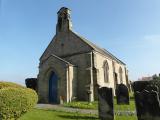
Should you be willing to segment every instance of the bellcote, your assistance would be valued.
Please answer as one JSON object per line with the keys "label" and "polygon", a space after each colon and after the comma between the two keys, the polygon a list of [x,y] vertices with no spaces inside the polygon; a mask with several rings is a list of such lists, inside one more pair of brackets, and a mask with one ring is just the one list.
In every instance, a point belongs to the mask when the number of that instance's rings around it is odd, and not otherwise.
{"label": "bellcote", "polygon": [[65,32],[72,29],[72,24],[70,15],[71,11],[71,10],[65,7],[62,7],[57,13],[58,18],[57,21],[56,31],[57,33],[61,32]]}

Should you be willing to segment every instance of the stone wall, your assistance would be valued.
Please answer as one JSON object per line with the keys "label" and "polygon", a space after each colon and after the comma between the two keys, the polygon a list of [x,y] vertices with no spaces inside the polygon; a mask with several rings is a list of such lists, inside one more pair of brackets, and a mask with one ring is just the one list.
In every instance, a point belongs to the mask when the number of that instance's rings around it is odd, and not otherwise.
{"label": "stone wall", "polygon": [[[100,53],[96,52],[94,52],[94,60],[95,58],[94,62],[95,61],[94,65],[97,71],[98,71],[97,78],[97,83],[102,87],[110,87],[115,89],[115,83],[114,76],[113,71],[114,73],[113,63],[114,61],[115,71],[117,74],[118,85],[119,83],[120,85],[120,79],[119,68],[121,67],[123,72],[122,76],[123,80],[123,84],[126,84],[126,77],[125,68],[126,66],[114,60],[109,57],[105,56]],[[103,65],[106,60],[107,60],[109,67],[109,82],[107,83],[104,82],[104,70]]]}
{"label": "stone wall", "polygon": [[91,51],[91,47],[89,46],[85,43],[79,38],[71,31],[68,31],[64,33],[63,32],[56,35],[55,36],[52,40],[43,54],[40,59],[40,61],[43,61],[44,60],[52,54],[56,55],[60,57],[70,56],[74,54],[77,54]]}
{"label": "stone wall", "polygon": [[[49,90],[49,79],[52,71],[54,71],[58,76],[58,96],[63,96],[64,100],[64,101],[68,101],[67,94],[67,75],[66,71],[67,71],[66,69],[68,68],[68,64],[63,61],[59,60],[56,58],[52,56],[50,57],[42,64],[41,63],[39,68],[38,83],[38,93],[40,102],[46,103],[50,102],[48,101],[49,95],[48,96]],[[60,97],[57,97],[58,101],[60,101]]]}
{"label": "stone wall", "polygon": [[74,74],[77,74],[77,99],[80,100],[87,100],[88,98],[86,91],[87,87],[87,85],[90,85],[91,77],[91,53],[82,53],[84,54],[79,54],[63,58],[67,61],[68,61],[76,66],[77,70],[78,71]]}

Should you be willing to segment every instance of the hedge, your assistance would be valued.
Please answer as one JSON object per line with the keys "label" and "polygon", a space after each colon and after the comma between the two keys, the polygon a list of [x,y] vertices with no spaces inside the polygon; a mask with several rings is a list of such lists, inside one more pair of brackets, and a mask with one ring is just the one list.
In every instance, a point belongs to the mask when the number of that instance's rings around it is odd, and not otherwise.
{"label": "hedge", "polygon": [[36,105],[38,99],[37,95],[35,91],[28,88],[26,88],[19,86],[15,86],[15,89],[13,86],[15,85],[8,87],[5,86],[4,88],[0,89],[0,120],[9,120],[13,119],[14,120],[18,119],[21,115],[25,113],[35,106],[35,103]]}
{"label": "hedge", "polygon": [[9,82],[0,82],[0,89],[9,87],[18,88],[26,88],[22,86],[15,83]]}

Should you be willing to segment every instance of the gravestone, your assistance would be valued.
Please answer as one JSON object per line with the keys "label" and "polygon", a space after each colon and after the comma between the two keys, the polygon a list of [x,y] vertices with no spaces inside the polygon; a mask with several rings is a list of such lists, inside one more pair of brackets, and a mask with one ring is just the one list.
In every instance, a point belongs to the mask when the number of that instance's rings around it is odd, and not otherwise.
{"label": "gravestone", "polygon": [[[160,120],[160,104],[159,95],[157,91],[157,90],[158,90],[156,86],[155,87],[153,86],[147,86],[145,90],[144,88],[144,90],[140,92],[136,91],[135,94],[135,99],[137,114],[138,120]],[[154,91],[155,89],[156,91]],[[149,90],[146,90],[147,89]]]}
{"label": "gravestone", "polygon": [[159,92],[159,90],[158,86],[154,85],[147,85],[145,88],[145,90],[150,91],[150,92],[153,91]]}
{"label": "gravestone", "polygon": [[30,88],[36,91],[37,91],[37,78],[27,78],[26,80],[25,78],[25,83],[27,88]]}
{"label": "gravestone", "polygon": [[139,92],[143,91],[146,87],[146,86],[151,84],[150,83],[149,81],[135,81],[134,83],[133,81],[132,87],[134,92],[139,91]]}
{"label": "gravestone", "polygon": [[159,99],[160,97],[160,90],[158,86],[156,85],[150,85],[146,86],[145,90],[146,88],[146,90],[151,92],[152,91],[156,91],[158,93]]}
{"label": "gravestone", "polygon": [[126,86],[123,84],[119,84],[118,86],[117,84],[116,93],[117,104],[129,104],[129,92],[127,86]]}
{"label": "gravestone", "polygon": [[98,96],[99,102],[98,100],[99,115],[100,120],[114,120],[114,115],[113,100],[113,92],[112,88],[102,87],[103,88],[99,88],[98,91]]}

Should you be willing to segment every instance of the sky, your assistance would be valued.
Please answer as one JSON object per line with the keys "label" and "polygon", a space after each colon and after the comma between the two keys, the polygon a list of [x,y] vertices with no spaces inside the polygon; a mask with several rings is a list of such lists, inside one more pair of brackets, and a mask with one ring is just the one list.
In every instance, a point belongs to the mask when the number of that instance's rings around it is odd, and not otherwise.
{"label": "sky", "polygon": [[86,38],[92,42],[109,51],[124,62],[125,62],[129,71],[129,76],[130,80],[136,80],[144,76],[149,76],[160,72],[160,10],[160,0],[91,0],[0,0],[0,80],[15,82],[23,84],[25,79],[31,77],[37,77],[39,63],[39,59],[42,54],[55,34],[55,29],[57,21],[57,11],[62,7],[67,7],[71,9],[71,15],[73,27],[73,30]]}

